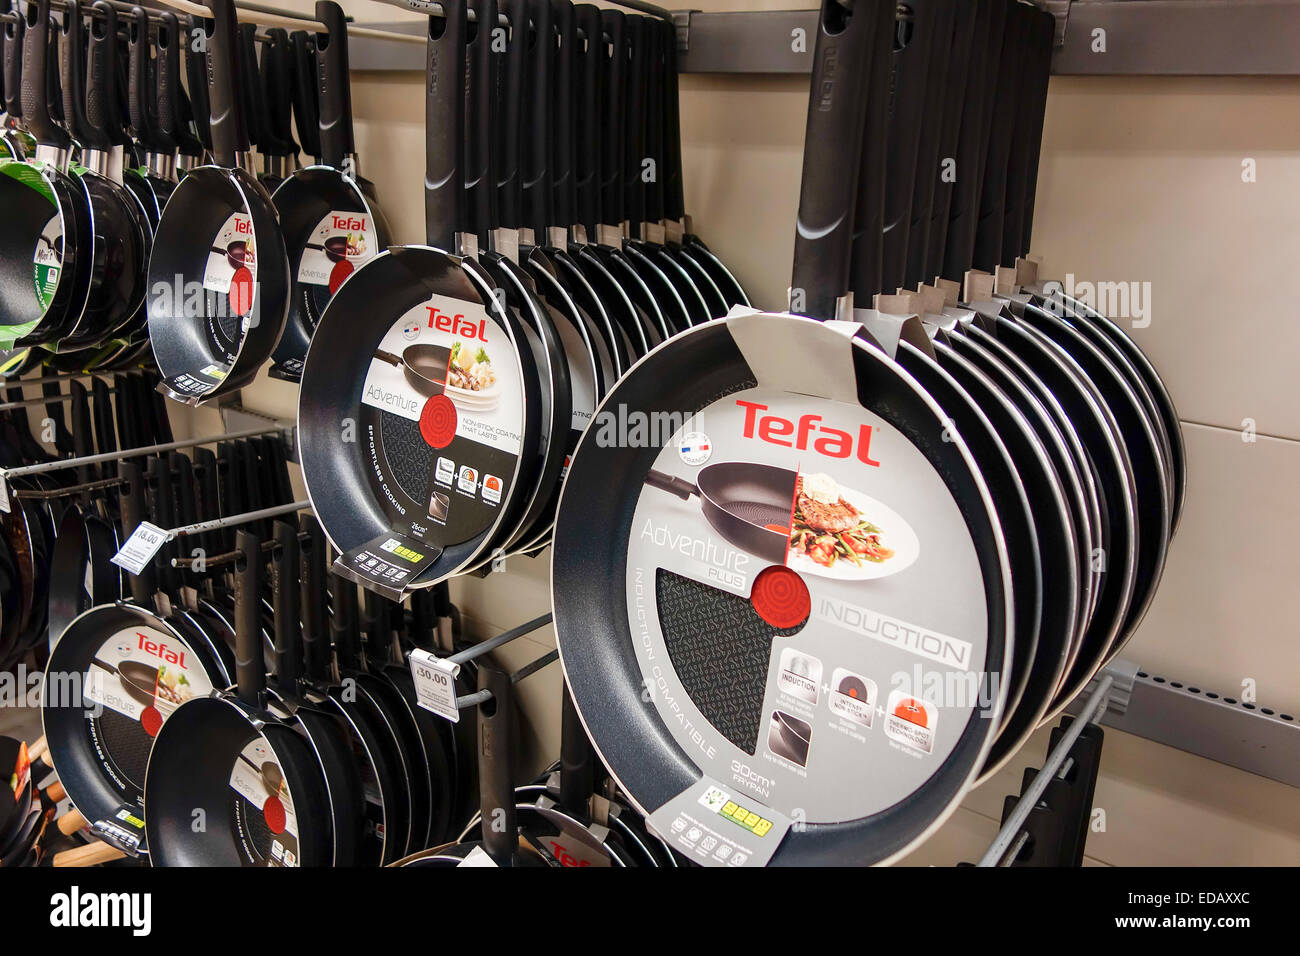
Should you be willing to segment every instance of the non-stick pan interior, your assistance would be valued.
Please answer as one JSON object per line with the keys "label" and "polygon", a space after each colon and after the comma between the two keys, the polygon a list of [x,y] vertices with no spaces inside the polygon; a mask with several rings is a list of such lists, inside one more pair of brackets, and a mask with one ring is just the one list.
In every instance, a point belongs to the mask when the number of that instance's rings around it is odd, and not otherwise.
{"label": "non-stick pan interior", "polygon": [[5,228],[0,231],[0,326],[22,326],[41,320],[46,306],[38,296],[34,276],[34,268],[39,257],[52,256],[60,272],[63,258],[63,231],[61,211],[51,187],[34,168],[20,163],[9,163],[0,170],[0,209],[5,209]]}

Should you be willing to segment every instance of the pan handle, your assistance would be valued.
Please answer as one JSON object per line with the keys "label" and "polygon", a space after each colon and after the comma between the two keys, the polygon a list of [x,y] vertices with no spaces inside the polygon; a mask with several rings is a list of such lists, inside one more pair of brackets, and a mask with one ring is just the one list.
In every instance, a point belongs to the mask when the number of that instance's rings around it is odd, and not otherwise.
{"label": "pan handle", "polygon": [[303,658],[306,675],[313,680],[326,680],[328,669],[329,641],[326,626],[328,594],[326,581],[327,567],[327,546],[317,519],[311,513],[300,517],[300,528],[307,536],[300,548],[300,570]]}
{"label": "pan handle", "polygon": [[298,683],[302,675],[302,659],[300,621],[300,595],[297,578],[300,564],[300,552],[297,528],[286,521],[276,521],[274,527],[274,538],[276,546],[271,556],[274,596],[274,644],[277,686],[286,694],[296,695]]}
{"label": "pan handle", "polygon": [[355,152],[350,90],[347,27],[343,9],[332,0],[318,0],[315,6],[316,18],[326,25],[328,34],[317,34],[320,148],[323,163],[340,169],[345,158]]}
{"label": "pan handle", "polygon": [[444,0],[442,18],[430,16],[428,22],[426,97],[426,161],[425,196],[426,239],[429,245],[448,251],[456,249],[456,235],[464,223],[464,158],[462,149],[465,114],[465,79],[467,16],[465,0]]}
{"label": "pan handle", "polygon": [[598,148],[600,72],[603,68],[600,9],[593,4],[583,3],[574,7],[576,26],[587,38],[586,45],[575,44],[574,54],[578,59],[575,75],[576,108],[573,112],[575,140],[581,147],[573,151],[572,163],[574,182],[575,221],[587,229],[589,239],[594,239],[596,225],[601,221],[599,192],[601,177],[600,148]]}
{"label": "pan handle", "polygon": [[88,83],[85,92],[86,119],[89,130],[107,147],[125,145],[128,141],[121,111],[118,36],[116,10],[105,0],[96,0],[92,8],[100,13],[100,17],[92,17],[89,29],[89,44]]}
{"label": "pan handle", "polygon": [[70,145],[69,135],[54,121],[51,111],[48,68],[50,51],[50,0],[36,0],[27,7],[22,59],[21,112],[25,126],[40,144],[64,148]]}
{"label": "pan handle", "polygon": [[652,469],[647,474],[644,483],[677,496],[687,501],[693,495],[699,494],[697,486],[682,479]]}
{"label": "pan handle", "polygon": [[236,685],[239,699],[249,706],[262,710],[265,704],[266,681],[261,641],[260,587],[262,567],[261,539],[258,535],[241,529],[236,535],[236,549],[239,553],[236,563],[235,584],[235,627]]}
{"label": "pan handle", "polygon": [[[121,496],[122,540],[126,540],[144,518],[144,479],[140,466],[137,462],[126,460],[119,464],[119,475],[124,483],[124,489]],[[128,576],[133,601],[139,607],[150,608],[156,589],[156,574],[153,562],[147,562],[138,576]]]}
{"label": "pan handle", "polygon": [[853,251],[850,275],[850,286],[858,303],[867,306],[875,294],[886,291],[883,284],[883,263],[886,171],[887,163],[889,111],[895,19],[895,10],[893,4],[876,2],[863,11],[876,19],[875,31],[865,64],[869,64],[865,117],[854,225]]}
{"label": "pan handle", "polygon": [[791,288],[791,311],[822,320],[835,319],[839,300],[849,289],[851,243],[863,131],[869,59],[877,17],[869,4],[857,3],[850,12],[837,0],[822,0],[808,113]]}
{"label": "pan handle", "polygon": [[237,164],[237,154],[249,151],[248,134],[242,109],[244,78],[241,73],[238,52],[240,40],[234,0],[209,0],[213,16],[210,30],[205,26],[207,49],[207,85],[210,120],[211,149],[215,163],[231,169]]}
{"label": "pan handle", "polygon": [[4,25],[3,54],[4,104],[7,115],[12,119],[22,119],[22,50],[24,41],[25,19],[20,10],[18,16]]}
{"label": "pan handle", "polygon": [[381,349],[375,351],[374,358],[388,363],[396,367],[401,368],[404,363],[402,357],[393,353]]}
{"label": "pan handle", "polygon": [[523,215],[520,223],[542,234],[551,220],[551,140],[554,135],[550,121],[552,97],[552,63],[556,45],[551,0],[531,0],[526,7],[533,22],[533,44],[527,48],[525,95],[530,100],[527,104],[520,174],[523,196]]}
{"label": "pan handle", "polygon": [[484,249],[498,225],[498,184],[495,129],[499,124],[495,100],[498,90],[497,54],[493,50],[493,37],[497,27],[497,5],[495,0],[477,0],[474,6],[478,24],[470,48],[467,131],[468,135],[466,181],[471,226]]}

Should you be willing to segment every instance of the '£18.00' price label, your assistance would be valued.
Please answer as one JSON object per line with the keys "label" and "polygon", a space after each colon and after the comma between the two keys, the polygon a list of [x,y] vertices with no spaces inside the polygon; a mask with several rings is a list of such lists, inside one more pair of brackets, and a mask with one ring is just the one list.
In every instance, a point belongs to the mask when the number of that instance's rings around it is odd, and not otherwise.
{"label": "'\u00a318.00' price label", "polygon": [[139,575],[145,566],[149,562],[168,539],[168,532],[147,522],[141,522],[112,560],[113,563],[123,568],[133,575]]}

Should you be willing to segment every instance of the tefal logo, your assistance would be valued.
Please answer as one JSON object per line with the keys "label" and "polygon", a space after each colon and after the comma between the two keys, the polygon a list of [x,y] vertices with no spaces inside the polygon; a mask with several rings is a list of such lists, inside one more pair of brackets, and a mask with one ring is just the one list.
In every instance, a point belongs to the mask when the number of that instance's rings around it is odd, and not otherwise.
{"label": "tefal logo", "polygon": [[234,223],[234,229],[236,234],[247,235],[253,234],[253,227],[250,219],[246,218],[237,218]]}
{"label": "tefal logo", "polygon": [[159,658],[168,663],[184,668],[186,667],[184,651],[178,652],[174,651],[165,643],[152,640],[142,633],[137,632],[138,642],[138,648],[149,655]]}
{"label": "tefal logo", "polygon": [[436,306],[428,306],[429,317],[428,322],[429,328],[470,339],[486,340],[486,319],[480,320],[477,324],[467,318],[462,314],[449,314],[441,312]]}
{"label": "tefal logo", "polygon": [[332,220],[333,228],[336,229],[352,231],[364,231],[366,228],[366,222],[364,217],[343,216],[333,215]]}
{"label": "tefal logo", "polygon": [[873,425],[861,424],[856,439],[851,433],[825,425],[820,415],[806,414],[800,417],[797,423],[776,415],[759,414],[768,411],[768,406],[752,402],[737,401],[737,405],[745,409],[744,438],[758,438],[764,442],[800,450],[811,450],[828,457],[842,459],[855,455],[864,464],[879,467],[880,462],[871,458],[870,453]]}

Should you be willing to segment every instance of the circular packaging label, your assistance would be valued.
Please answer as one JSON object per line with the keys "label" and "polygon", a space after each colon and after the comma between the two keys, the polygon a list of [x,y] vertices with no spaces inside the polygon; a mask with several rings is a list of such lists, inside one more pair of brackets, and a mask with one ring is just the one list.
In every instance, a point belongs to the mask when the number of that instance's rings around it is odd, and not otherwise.
{"label": "circular packaging label", "polygon": [[168,717],[186,700],[210,695],[214,687],[191,647],[174,635],[148,627],[120,629],[99,646],[83,678],[87,714],[98,749],[121,786],[123,779],[131,786],[142,787],[152,741]]}
{"label": "circular packaging label", "polygon": [[230,789],[235,793],[236,807],[232,822],[236,837],[250,863],[272,867],[296,867],[300,865],[297,822],[292,797],[280,767],[268,742],[260,734],[247,743],[235,761],[229,780]]}
{"label": "circular packaging label", "polygon": [[664,445],[638,499],[627,548],[627,611],[647,698],[684,751],[708,778],[727,784],[797,821],[824,823],[862,818],[886,809],[920,788],[952,752],[973,712],[996,709],[997,695],[986,679],[987,605],[980,563],[965,521],[940,475],[905,435],[861,407],[759,386],[728,395],[657,438]]}
{"label": "circular packaging label", "polygon": [[482,304],[436,295],[397,319],[383,336],[371,360],[362,390],[358,440],[367,451],[369,480],[397,532],[442,548],[472,539],[496,524],[517,472],[524,420],[524,402],[520,368],[512,340]]}

